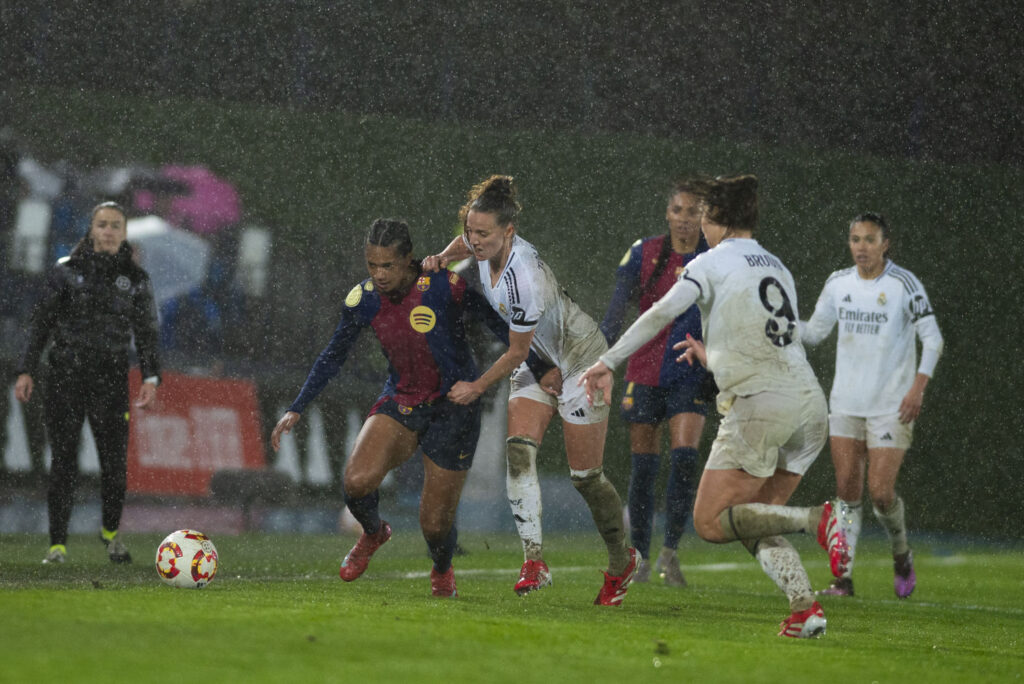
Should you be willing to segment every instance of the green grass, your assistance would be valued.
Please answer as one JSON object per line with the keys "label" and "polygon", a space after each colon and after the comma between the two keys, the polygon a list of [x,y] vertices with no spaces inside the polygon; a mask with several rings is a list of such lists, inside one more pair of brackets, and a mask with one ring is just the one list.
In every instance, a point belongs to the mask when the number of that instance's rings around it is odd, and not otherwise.
{"label": "green grass", "polygon": [[[160,538],[136,534],[128,540],[137,561],[131,566],[110,566],[97,540],[74,537],[69,544],[69,563],[55,568],[39,564],[47,544],[41,535],[0,535],[0,682],[55,681],[521,682],[526,681],[589,682],[674,681],[739,682],[979,682],[1020,680],[1024,668],[1024,556],[1012,550],[946,542],[918,543],[916,553],[920,586],[910,601],[897,601],[892,594],[891,565],[883,542],[868,539],[859,551],[856,571],[857,597],[824,601],[829,631],[821,640],[799,641],[775,637],[778,622],[788,613],[786,601],[739,545],[713,546],[688,536],[680,550],[690,587],[679,590],[653,583],[633,586],[621,610],[592,606],[600,582],[601,552],[597,538],[549,536],[546,555],[554,573],[555,585],[523,599],[510,592],[521,560],[513,535],[464,535],[465,556],[456,558],[459,599],[431,599],[426,575],[430,566],[421,538],[404,528],[378,554],[364,578],[348,585],[336,577],[338,561],[354,540],[353,536],[251,535],[215,538],[222,561],[218,576],[208,588],[198,591],[172,589],[161,584],[150,562]],[[830,580],[824,555],[809,538],[796,540],[817,587]]]}

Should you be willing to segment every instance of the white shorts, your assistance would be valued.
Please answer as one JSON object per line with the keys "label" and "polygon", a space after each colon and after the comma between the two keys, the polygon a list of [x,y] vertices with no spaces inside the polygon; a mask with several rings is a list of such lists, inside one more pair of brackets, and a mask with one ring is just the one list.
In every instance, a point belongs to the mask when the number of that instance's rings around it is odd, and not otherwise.
{"label": "white shorts", "polygon": [[722,419],[705,468],[713,470],[741,469],[753,476],[764,478],[772,476],[777,469],[801,475],[805,474],[819,454],[827,439],[827,404],[823,392],[819,389],[795,393],[763,392],[748,396],[737,396]]}
{"label": "white shorts", "polygon": [[906,424],[900,422],[898,413],[879,416],[860,417],[838,414],[829,414],[830,435],[836,437],[844,437],[866,442],[868,449],[889,448],[908,450],[912,444],[913,422]]}
{"label": "white shorts", "polygon": [[592,407],[588,401],[584,387],[577,384],[582,373],[563,378],[562,394],[556,398],[543,391],[530,370],[523,364],[512,373],[510,398],[527,398],[556,408],[565,422],[584,425],[602,422],[608,418],[609,408],[599,397],[595,397],[595,402]]}

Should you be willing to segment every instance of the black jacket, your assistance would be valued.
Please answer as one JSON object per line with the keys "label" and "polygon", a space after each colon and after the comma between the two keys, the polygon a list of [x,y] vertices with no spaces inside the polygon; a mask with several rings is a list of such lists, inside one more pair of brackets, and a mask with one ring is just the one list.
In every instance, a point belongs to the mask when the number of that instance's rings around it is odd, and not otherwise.
{"label": "black jacket", "polygon": [[68,257],[62,258],[50,272],[44,292],[32,312],[29,337],[18,372],[35,375],[46,344],[52,337],[54,344],[49,356],[51,364],[87,365],[99,361],[127,364],[133,335],[143,378],[160,375],[156,308],[149,275],[132,260],[132,249],[126,241],[115,255],[94,252],[90,239],[83,239]]}

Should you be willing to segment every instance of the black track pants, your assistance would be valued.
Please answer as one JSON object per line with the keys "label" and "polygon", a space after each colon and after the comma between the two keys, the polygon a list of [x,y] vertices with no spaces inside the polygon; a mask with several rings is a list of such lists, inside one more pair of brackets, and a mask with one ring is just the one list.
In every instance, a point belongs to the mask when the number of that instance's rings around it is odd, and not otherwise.
{"label": "black track pants", "polygon": [[118,530],[125,497],[129,399],[128,393],[127,364],[92,362],[86,365],[52,366],[46,387],[45,408],[46,423],[53,456],[51,468],[48,497],[50,544],[65,544],[78,476],[78,452],[84,420],[88,418],[96,443],[101,473],[102,526],[110,530]]}

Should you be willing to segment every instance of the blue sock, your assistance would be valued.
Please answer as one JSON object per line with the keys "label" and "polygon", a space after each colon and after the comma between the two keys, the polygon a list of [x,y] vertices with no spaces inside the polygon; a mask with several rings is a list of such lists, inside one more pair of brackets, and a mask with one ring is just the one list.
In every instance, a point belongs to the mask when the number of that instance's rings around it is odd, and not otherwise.
{"label": "blue sock", "polygon": [[448,571],[452,564],[452,560],[457,542],[457,530],[455,525],[452,525],[451,529],[444,539],[439,542],[433,542],[427,538],[428,549],[433,562],[435,571],[442,574]]}
{"label": "blue sock", "polygon": [[660,465],[660,455],[648,453],[632,453],[631,458],[632,466],[628,497],[631,542],[643,558],[648,558],[649,554],[655,508],[655,485]]}
{"label": "blue sock", "polygon": [[669,548],[676,549],[686,526],[693,504],[697,480],[696,466],[698,455],[697,449],[690,447],[680,447],[671,450],[671,462],[667,488],[667,516],[665,540],[664,545]]}
{"label": "blue sock", "polygon": [[379,531],[381,524],[378,505],[379,499],[379,490],[376,490],[370,494],[357,499],[350,497],[346,491],[345,498],[346,504],[353,516],[363,527],[364,533],[371,535]]}

